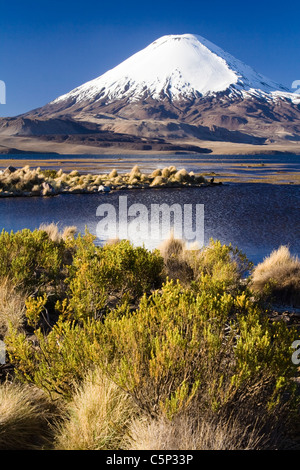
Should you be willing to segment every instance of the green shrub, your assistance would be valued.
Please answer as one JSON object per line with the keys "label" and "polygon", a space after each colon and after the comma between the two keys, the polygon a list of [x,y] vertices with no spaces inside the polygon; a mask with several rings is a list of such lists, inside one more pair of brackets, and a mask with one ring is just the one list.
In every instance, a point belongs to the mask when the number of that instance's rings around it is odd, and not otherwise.
{"label": "green shrub", "polygon": [[164,240],[159,247],[159,249],[164,260],[166,275],[169,279],[178,280],[184,285],[190,285],[193,281],[197,282],[207,275],[211,279],[220,283],[223,289],[230,291],[239,291],[247,283],[241,283],[242,278],[250,271],[252,264],[238,248],[234,248],[230,245],[221,244],[220,240],[215,240],[211,239],[209,244],[200,249],[196,246],[190,246],[183,240],[179,239],[175,239],[172,232],[168,239]]}
{"label": "green shrub", "polygon": [[102,323],[93,321],[87,323],[82,326],[61,317],[47,335],[39,328],[34,331],[34,342],[23,332],[11,331],[6,337],[6,345],[9,359],[14,366],[16,378],[21,381],[31,383],[48,392],[51,397],[61,396],[69,400],[77,383],[83,380],[87,370],[97,363],[101,354],[101,339]]}
{"label": "green shrub", "polygon": [[62,239],[58,242],[52,240],[46,232],[42,230],[33,230],[25,229],[14,233],[8,233],[3,230],[0,235],[0,278],[4,278],[8,277],[14,285],[23,290],[30,292],[44,292],[49,286],[56,292],[61,286],[61,281],[65,278],[64,268],[64,264],[67,260],[68,252],[69,248]]}
{"label": "green shrub", "polygon": [[291,345],[296,333],[288,330],[284,324],[270,325],[258,309],[245,294],[235,297],[225,292],[213,294],[213,284],[209,290],[194,295],[191,290],[170,282],[163,287],[162,293],[156,292],[149,297],[144,296],[137,311],[133,314],[128,313],[120,317],[113,313],[106,317],[104,331],[105,339],[103,345],[106,371],[118,385],[129,392],[143,411],[153,416],[162,413],[170,418],[183,411],[196,402],[197,406],[217,410],[227,405],[245,384],[249,385],[265,375],[268,393],[264,406],[274,403],[295,372],[295,368],[291,362]]}
{"label": "green shrub", "polygon": [[[138,405],[140,417],[174,423],[176,419],[196,417],[193,423],[197,427],[203,417],[220,430],[216,417],[228,424],[230,415],[239,420],[237,430],[244,419],[253,426],[252,417],[280,417],[279,409],[292,409],[297,368],[291,361],[293,340],[297,339],[296,331],[280,321],[272,323],[267,314],[255,300],[243,278],[250,267],[248,260],[238,249],[211,240],[209,246],[202,249],[188,250],[182,241],[170,240],[161,247],[161,252],[133,246],[127,240],[111,242],[102,247],[95,245],[93,236],[88,233],[74,237],[75,229],[71,228],[60,234],[55,226],[51,225],[39,230],[0,234],[0,278],[4,279],[0,295],[4,304],[1,322],[9,360],[13,366],[16,380],[35,385],[55,398],[59,397],[68,402],[88,388],[85,384],[87,371],[100,367],[104,383],[115,384],[116,397],[120,389]],[[110,448],[118,437],[114,432],[110,442],[109,425],[105,427],[101,440],[93,439],[93,433],[99,430],[96,421],[87,434],[87,442],[81,445],[96,448]],[[10,308],[15,311],[15,304],[21,309],[15,321],[4,318]],[[91,404],[91,413],[101,412],[96,399]],[[53,317],[51,323],[46,315],[50,301]],[[174,278],[163,284],[165,275],[172,273]],[[71,408],[80,414],[73,401]],[[108,405],[108,414],[113,410]]]}
{"label": "green shrub", "polygon": [[225,287],[234,289],[239,288],[241,279],[251,270],[252,264],[247,258],[237,247],[235,249],[230,243],[229,245],[223,244],[218,240],[210,239],[210,243],[197,252],[193,252],[193,254],[190,258],[190,263],[193,268],[195,280],[201,276],[201,274],[208,275],[214,280],[223,282]]}
{"label": "green shrub", "polygon": [[69,308],[75,318],[80,319],[91,317],[98,318],[106,312],[107,307],[111,308],[125,301],[135,305],[141,296],[160,286],[162,281],[163,260],[157,251],[152,252],[142,247],[134,247],[126,240],[107,244],[102,247],[87,246],[86,242],[82,243],[82,239],[78,239],[76,253],[73,260],[72,273],[69,279],[69,288],[68,292]]}

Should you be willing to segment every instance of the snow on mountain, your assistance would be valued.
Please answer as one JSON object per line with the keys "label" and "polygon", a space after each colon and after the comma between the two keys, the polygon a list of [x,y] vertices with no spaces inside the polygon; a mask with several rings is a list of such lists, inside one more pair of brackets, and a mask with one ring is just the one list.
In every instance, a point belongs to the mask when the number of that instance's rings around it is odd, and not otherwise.
{"label": "snow on mountain", "polygon": [[197,35],[186,34],[163,36],[112,69],[95,79],[90,81],[59,97],[49,104],[57,104],[71,99],[75,103],[104,100],[108,102],[126,98],[130,103],[145,97],[151,97],[157,101],[167,97],[173,101],[211,95],[228,89],[232,95],[245,96],[253,95],[257,97],[262,96],[268,99],[287,98],[293,101],[300,98],[286,88],[261,75],[245,64],[209,41]]}

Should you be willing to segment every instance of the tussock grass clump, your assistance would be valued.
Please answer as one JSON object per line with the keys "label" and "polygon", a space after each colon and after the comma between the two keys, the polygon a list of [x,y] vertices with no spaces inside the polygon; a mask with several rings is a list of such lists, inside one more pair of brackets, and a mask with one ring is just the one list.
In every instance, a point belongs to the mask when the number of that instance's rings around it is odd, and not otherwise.
{"label": "tussock grass clump", "polygon": [[170,169],[168,168],[164,168],[161,173],[162,177],[164,178],[168,178],[171,174]]}
{"label": "tussock grass clump", "polygon": [[118,176],[118,173],[116,169],[114,169],[109,173],[109,177],[110,179],[115,178]]}
{"label": "tussock grass clump", "polygon": [[255,426],[248,426],[244,424],[242,420],[237,417],[232,417],[231,419],[219,418],[215,416],[202,416],[200,420],[185,414],[172,421],[162,417],[155,419],[147,417],[138,418],[133,421],[129,429],[128,437],[125,440],[128,450],[242,450],[256,450],[264,448],[267,439],[262,430]]}
{"label": "tussock grass clump", "polygon": [[300,259],[296,256],[292,256],[287,246],[280,246],[278,249],[273,251],[273,252],[254,268],[252,275],[251,286],[254,291],[271,300],[284,304],[290,304],[294,306],[300,306]]}
{"label": "tussock grass clump", "polygon": [[32,169],[28,166],[17,170],[13,168],[13,171],[6,169],[0,176],[0,196],[14,195],[17,196],[53,196],[64,192],[79,193],[93,193],[98,191],[100,185],[108,186],[114,190],[135,187],[148,187],[152,182],[151,186],[165,186],[169,187],[181,185],[198,185],[207,182],[204,177],[189,173],[184,169],[177,171],[176,167],[172,166],[161,169],[156,169],[150,175],[142,173],[138,165],[135,165],[130,172],[119,176],[117,169],[112,169],[109,173],[100,175],[88,174],[80,174],[78,170],[74,170],[69,173],[64,173],[62,169],[58,170],[50,169],[41,170],[40,168]]}
{"label": "tussock grass clump", "polygon": [[166,274],[169,279],[178,280],[184,285],[186,285],[190,283],[194,276],[193,270],[190,264],[189,260],[190,254],[187,250],[187,245],[184,240],[180,239],[175,239],[172,231],[169,238],[165,240],[160,244],[158,248],[163,258],[166,270]]}
{"label": "tussock grass clump", "polygon": [[76,170],[74,170],[70,172],[69,175],[71,177],[79,177],[80,175],[80,173]]}
{"label": "tussock grass clump", "polygon": [[42,231],[46,232],[50,240],[56,243],[70,239],[73,239],[76,233],[77,229],[78,228],[74,226],[70,226],[64,227],[64,228],[62,232],[59,231],[58,225],[53,222],[49,224],[41,224],[39,228],[40,231]]}
{"label": "tussock grass clump", "polygon": [[169,169],[170,175],[175,174],[177,172],[177,168],[174,166],[170,166]]}
{"label": "tussock grass clump", "polygon": [[56,243],[60,242],[61,238],[61,234],[59,233],[59,229],[57,224],[53,223],[49,223],[51,224],[41,224],[39,228],[39,230],[47,233],[49,239]]}
{"label": "tussock grass clump", "polygon": [[42,391],[35,387],[28,385],[14,383],[12,384],[7,383],[0,386],[0,450],[36,450],[45,445],[49,445],[52,434],[49,423],[54,416],[56,412],[53,405]]}
{"label": "tussock grass clump", "polygon": [[184,251],[186,247],[186,246],[185,242],[181,239],[176,239],[174,238],[174,234],[172,231],[168,239],[166,239],[159,245],[159,249],[165,261],[167,261],[170,257],[174,256],[177,257],[181,256]]}
{"label": "tussock grass clump", "polygon": [[82,383],[77,386],[71,401],[67,406],[64,418],[56,428],[55,445],[55,450],[116,450],[122,448],[122,440],[128,426],[136,411],[136,408],[130,396],[124,392],[114,383],[107,377],[103,373],[98,367],[96,370],[89,372]]}
{"label": "tussock grass clump", "polygon": [[156,176],[152,182],[151,182],[150,186],[159,186],[163,185],[166,181],[162,176]]}
{"label": "tussock grass clump", "polygon": [[189,179],[189,175],[187,171],[184,169],[182,169],[178,171],[177,172],[174,176],[175,180],[180,183],[188,180]]}
{"label": "tussock grass clump", "polygon": [[77,227],[75,226],[68,226],[64,228],[61,236],[64,241],[73,239],[74,238],[77,231]]}
{"label": "tussock grass clump", "polygon": [[162,171],[159,169],[157,169],[153,171],[151,175],[152,178],[159,177],[157,176],[162,176]]}
{"label": "tussock grass clump", "polygon": [[8,278],[3,278],[0,283],[0,337],[4,338],[10,326],[18,331],[22,329],[25,321],[25,303],[26,295],[18,291],[13,284]]}
{"label": "tussock grass clump", "polygon": [[129,178],[130,180],[135,179],[139,179],[141,175],[141,173],[140,169],[138,165],[135,165],[132,169],[130,173],[130,178]]}
{"label": "tussock grass clump", "polygon": [[32,189],[32,194],[35,195],[39,195],[41,193],[42,189],[40,185],[38,184],[37,184],[33,186]]}

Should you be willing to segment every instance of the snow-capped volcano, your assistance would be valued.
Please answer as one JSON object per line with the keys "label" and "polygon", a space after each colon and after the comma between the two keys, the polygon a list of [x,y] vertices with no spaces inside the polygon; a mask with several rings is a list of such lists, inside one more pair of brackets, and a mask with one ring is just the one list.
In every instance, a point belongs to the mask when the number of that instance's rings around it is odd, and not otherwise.
{"label": "snow-capped volcano", "polygon": [[[184,34],[163,36],[102,75],[78,87],[40,108],[31,111],[21,116],[23,121],[3,123],[1,132],[24,135],[41,133],[55,135],[60,135],[69,129],[71,120],[75,124],[72,128],[72,136],[81,127],[76,124],[87,125],[86,134],[82,141],[95,142],[95,132],[105,132],[148,140],[162,139],[166,142],[199,142],[199,140],[220,140],[236,142],[293,142],[297,144],[300,140],[300,96],[258,73],[253,69],[209,41],[197,35]],[[88,137],[92,127],[94,135]],[[100,141],[104,137],[100,135],[96,138]],[[56,133],[53,126],[57,126]]]}
{"label": "snow-capped volcano", "polygon": [[[229,90],[233,93],[268,94],[275,95],[289,93],[288,89],[257,73],[253,69],[209,41],[197,35],[186,34],[163,36],[101,76],[82,85],[54,100],[51,104],[58,104],[70,100],[72,104],[90,101],[105,101],[106,103],[127,98],[131,103],[145,97],[150,97],[157,101],[166,97],[174,101],[178,100],[196,98]],[[290,98],[296,98],[291,93]]]}

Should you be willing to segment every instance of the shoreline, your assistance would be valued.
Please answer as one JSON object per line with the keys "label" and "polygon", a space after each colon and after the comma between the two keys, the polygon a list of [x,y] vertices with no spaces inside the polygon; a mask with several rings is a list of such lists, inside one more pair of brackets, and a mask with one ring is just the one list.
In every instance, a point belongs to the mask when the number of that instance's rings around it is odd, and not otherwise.
{"label": "shoreline", "polygon": [[278,161],[270,155],[244,155],[239,157],[235,155],[218,155],[214,156],[196,155],[188,154],[122,155],[118,154],[114,155],[91,155],[59,155],[40,154],[41,159],[34,155],[21,158],[19,154],[9,158],[0,158],[0,171],[10,166],[20,169],[27,166],[44,170],[51,170],[67,172],[77,171],[84,175],[90,174],[95,175],[110,172],[113,167],[121,174],[129,172],[134,165],[138,165],[143,173],[150,174],[156,169],[174,165],[181,169],[186,169],[202,175],[209,180],[212,176],[217,181],[236,183],[296,184],[300,184],[300,157],[291,153],[285,162],[284,157]]}
{"label": "shoreline", "polygon": [[128,173],[121,174],[116,169],[112,169],[110,173],[100,174],[81,174],[78,170],[74,170],[69,173],[64,173],[62,169],[58,170],[49,169],[45,170],[38,168],[32,169],[28,166],[17,169],[11,166],[7,167],[0,175],[0,198],[15,197],[44,197],[55,196],[61,194],[84,194],[107,193],[113,191],[140,189],[175,188],[220,186],[223,182],[214,182],[214,177],[209,181],[201,174],[188,173],[184,168],[179,170],[174,166],[166,167],[163,169],[156,169],[150,174],[142,173],[136,164]]}

